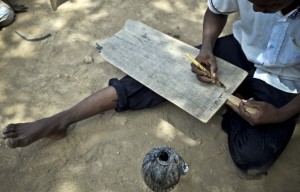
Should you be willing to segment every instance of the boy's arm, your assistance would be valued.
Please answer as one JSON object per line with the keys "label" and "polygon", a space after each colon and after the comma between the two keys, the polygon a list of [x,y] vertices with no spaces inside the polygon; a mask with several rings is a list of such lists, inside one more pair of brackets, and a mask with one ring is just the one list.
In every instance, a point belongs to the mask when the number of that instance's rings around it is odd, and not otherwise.
{"label": "boy's arm", "polygon": [[281,108],[281,113],[283,117],[281,118],[287,119],[295,115],[300,113],[300,94],[298,94],[295,98],[286,105]]}
{"label": "boy's arm", "polygon": [[208,7],[204,16],[203,30],[202,43],[201,51],[200,52],[196,58],[196,60],[200,62],[201,64],[201,61],[205,61],[204,66],[205,67],[209,70],[211,75],[213,78],[208,77],[207,74],[200,70],[193,64],[191,64],[192,70],[193,74],[194,72],[199,80],[203,82],[210,83],[214,83],[215,79],[217,79],[216,73],[217,71],[217,66],[215,57],[213,54],[213,48],[215,43],[217,39],[221,33],[227,21],[227,15],[217,14],[213,13]]}
{"label": "boy's arm", "polygon": [[217,39],[221,33],[227,21],[227,15],[217,14],[216,14],[209,10],[209,7],[206,11],[204,18],[203,30],[202,43],[202,49],[204,49],[212,52],[214,45]]}

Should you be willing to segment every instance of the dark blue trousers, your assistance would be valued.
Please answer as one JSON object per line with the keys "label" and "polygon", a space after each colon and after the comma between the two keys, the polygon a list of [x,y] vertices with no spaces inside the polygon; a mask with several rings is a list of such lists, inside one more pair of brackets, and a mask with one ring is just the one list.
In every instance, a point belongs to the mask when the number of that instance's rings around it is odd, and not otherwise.
{"label": "dark blue trousers", "polygon": [[[251,125],[237,114],[230,109],[224,114],[222,124],[222,129],[228,133],[228,141],[230,153],[235,164],[241,169],[245,171],[260,173],[266,172],[279,156],[287,145],[293,133],[297,121],[298,115],[293,117],[286,121],[281,123],[256,126]],[[260,80],[252,78],[255,71],[254,64],[248,61],[242,50],[240,45],[232,35],[223,38],[217,41],[214,52],[215,55],[249,72],[248,76],[238,89],[237,92],[247,99],[251,98],[251,97],[258,101],[263,101],[271,104],[279,108],[290,102],[298,94],[292,94],[284,92],[275,88]]]}

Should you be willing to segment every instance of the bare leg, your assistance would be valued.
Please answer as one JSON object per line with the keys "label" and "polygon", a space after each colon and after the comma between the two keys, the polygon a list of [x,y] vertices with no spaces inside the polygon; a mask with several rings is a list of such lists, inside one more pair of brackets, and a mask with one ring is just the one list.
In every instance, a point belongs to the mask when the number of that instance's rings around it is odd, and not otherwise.
{"label": "bare leg", "polygon": [[65,136],[68,127],[72,124],[95,115],[108,110],[113,109],[117,106],[117,95],[114,87],[108,87],[103,89],[88,97],[71,108],[67,110],[54,115],[50,117],[38,120],[33,122],[16,124],[11,124],[4,128],[2,137],[5,141],[6,145],[10,147],[10,148],[23,147],[27,146],[36,141],[42,138],[61,138]]}

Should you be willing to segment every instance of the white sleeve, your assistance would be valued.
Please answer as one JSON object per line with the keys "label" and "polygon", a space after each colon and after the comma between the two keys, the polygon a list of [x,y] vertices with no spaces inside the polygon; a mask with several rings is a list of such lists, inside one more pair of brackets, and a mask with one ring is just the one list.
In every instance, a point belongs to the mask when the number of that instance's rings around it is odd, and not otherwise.
{"label": "white sleeve", "polygon": [[208,6],[211,12],[218,14],[224,14],[226,15],[239,10],[238,1],[239,0],[208,0]]}

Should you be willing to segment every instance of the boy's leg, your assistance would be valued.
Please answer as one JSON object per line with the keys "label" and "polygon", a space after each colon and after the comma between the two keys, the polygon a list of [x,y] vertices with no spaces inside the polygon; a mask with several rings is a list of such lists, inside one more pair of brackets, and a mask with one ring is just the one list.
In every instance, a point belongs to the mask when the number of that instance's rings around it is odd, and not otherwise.
{"label": "boy's leg", "polygon": [[[231,156],[236,165],[245,172],[250,173],[257,174],[265,172],[275,161],[285,148],[292,135],[296,122],[296,118],[292,118],[283,123],[277,124],[257,126],[252,126],[237,114],[230,109],[223,115],[222,127],[228,134],[228,143]],[[296,95],[283,92],[271,86],[260,80],[252,78],[255,70],[253,63],[249,62],[243,52],[239,44],[232,35],[217,39],[215,47],[214,54],[219,57],[249,72],[249,74],[245,80],[238,89],[237,92],[247,99],[253,97],[255,100],[267,102],[277,107],[281,107],[293,99]]]}
{"label": "boy's leg", "polygon": [[109,87],[103,89],[88,97],[71,108],[47,118],[41,119],[34,122],[27,123],[11,124],[4,128],[2,137],[5,141],[6,145],[12,148],[29,146],[32,143],[42,138],[60,138],[65,136],[68,127],[72,124],[105,111],[112,109],[116,109],[116,111],[124,111],[128,109],[133,109],[133,110],[156,106],[166,100],[130,77],[126,75],[122,80],[112,79],[109,82]]}
{"label": "boy's leg", "polygon": [[[288,143],[293,133],[296,124],[297,118],[296,116],[282,123],[253,126],[243,119],[237,114],[230,109],[223,116],[222,127],[228,134],[229,151],[235,164],[244,172],[253,175],[265,173],[272,165],[280,155]],[[253,97],[255,100],[267,102],[277,107],[281,107],[293,99],[296,95],[283,92],[272,87],[261,80],[253,79],[251,87],[247,87],[253,91]]]}
{"label": "boy's leg", "polygon": [[6,145],[12,148],[20,147],[24,147],[42,138],[60,138],[65,136],[68,127],[72,124],[102,112],[115,108],[117,105],[117,95],[115,89],[112,87],[108,87],[95,93],[88,97],[71,108],[65,111],[63,111],[50,117],[41,119],[33,122],[25,123],[11,124],[4,128],[2,137],[5,141]]}

